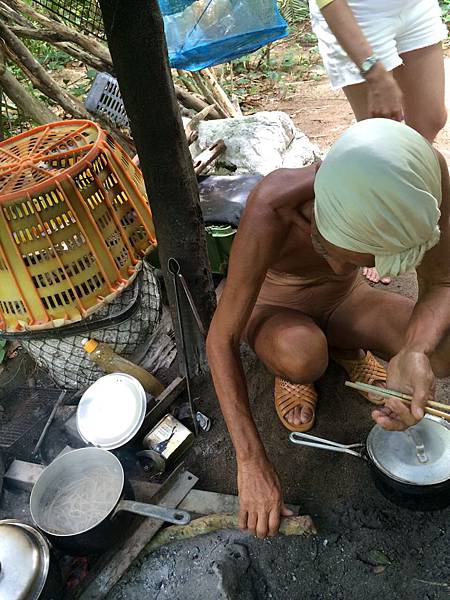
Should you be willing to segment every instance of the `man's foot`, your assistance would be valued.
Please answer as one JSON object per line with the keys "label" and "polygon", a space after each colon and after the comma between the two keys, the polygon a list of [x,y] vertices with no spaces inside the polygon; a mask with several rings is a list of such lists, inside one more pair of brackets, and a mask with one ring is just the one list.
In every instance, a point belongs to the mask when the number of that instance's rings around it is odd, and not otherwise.
{"label": "man's foot", "polygon": [[315,419],[315,409],[317,401],[317,393],[313,384],[296,384],[280,377],[276,377],[274,394],[276,411],[283,425],[291,431],[301,432],[305,432],[309,430],[313,427]]}
{"label": "man's foot", "polygon": [[[372,385],[377,385],[381,387],[385,386],[387,375],[386,371],[382,365],[378,362],[371,352],[359,350],[356,358],[350,358],[344,357],[338,353],[333,352],[332,359],[346,371],[350,381],[355,382],[360,382]],[[383,400],[376,396],[367,392],[359,391],[357,392],[374,404],[384,404]]]}
{"label": "man's foot", "polygon": [[376,268],[372,267],[363,267],[362,271],[363,275],[366,279],[372,283],[377,283],[381,282],[381,283],[386,285],[390,284],[392,280],[390,277],[386,277],[380,278],[379,274]]}

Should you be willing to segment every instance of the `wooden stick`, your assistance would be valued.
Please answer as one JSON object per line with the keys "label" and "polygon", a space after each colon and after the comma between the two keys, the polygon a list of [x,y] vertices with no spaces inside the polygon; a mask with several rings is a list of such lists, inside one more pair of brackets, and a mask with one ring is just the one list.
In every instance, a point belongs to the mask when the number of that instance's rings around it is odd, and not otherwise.
{"label": "wooden stick", "polygon": [[213,104],[216,108],[217,112],[221,115],[221,118],[227,118],[231,116],[228,113],[220,103],[217,98],[214,94],[212,90],[207,86],[206,82],[202,76],[201,72],[192,72],[191,74],[199,89],[209,104]]}
{"label": "wooden stick", "polygon": [[230,99],[217,80],[214,73],[212,69],[207,68],[200,72],[209,84],[212,91],[220,104],[231,117],[236,117],[240,116],[239,112],[233,104]]}
{"label": "wooden stick", "polygon": [[[384,398],[398,398],[407,403],[411,403],[414,398],[410,395],[380,387],[360,382],[345,381],[345,386],[359,390],[369,392]],[[446,412],[450,412],[450,406],[442,403],[431,400],[427,402],[427,406]]]}
{"label": "wooden stick", "polygon": [[226,148],[226,146],[223,140],[219,139],[206,149],[201,152],[193,161],[193,165],[196,175],[198,175],[206,169]]}

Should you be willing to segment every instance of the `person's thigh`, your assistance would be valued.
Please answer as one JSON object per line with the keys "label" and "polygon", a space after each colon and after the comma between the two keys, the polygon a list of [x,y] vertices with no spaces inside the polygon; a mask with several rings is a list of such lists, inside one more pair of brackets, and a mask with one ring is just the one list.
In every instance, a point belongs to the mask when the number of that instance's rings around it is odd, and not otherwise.
{"label": "person's thigh", "polygon": [[433,141],[439,131],[444,127],[447,116],[445,105],[445,79],[443,55],[441,43],[400,54],[404,64],[394,70],[394,75],[404,95],[403,99],[405,120],[407,124],[418,131],[431,142]]}
{"label": "person's thigh", "polygon": [[246,331],[246,340],[261,360],[273,374],[285,378],[294,383],[312,383],[321,376],[327,367],[328,361],[327,341],[324,333],[311,317],[299,311],[277,307],[262,307],[256,309],[253,313]]}
{"label": "person's thigh", "polygon": [[357,287],[350,294],[331,315],[326,330],[327,339],[330,346],[339,349],[361,349],[373,351],[377,355],[388,360],[400,350],[404,342],[405,334],[414,306],[414,302],[400,295],[372,288],[367,284],[363,283]]}

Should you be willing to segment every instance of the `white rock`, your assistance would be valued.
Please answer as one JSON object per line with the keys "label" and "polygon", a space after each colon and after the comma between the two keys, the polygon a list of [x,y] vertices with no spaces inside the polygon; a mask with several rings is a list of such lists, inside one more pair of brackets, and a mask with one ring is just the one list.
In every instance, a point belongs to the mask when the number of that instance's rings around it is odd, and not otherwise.
{"label": "white rock", "polygon": [[193,157],[219,139],[223,139],[227,147],[225,152],[218,159],[212,173],[217,172],[223,173],[224,169],[236,173],[259,173],[264,175],[280,167],[301,167],[312,163],[321,155],[318,148],[310,142],[306,135],[297,130],[291,118],[284,112],[272,111],[274,112],[260,112],[249,116],[200,122],[198,128],[198,140],[191,146]]}

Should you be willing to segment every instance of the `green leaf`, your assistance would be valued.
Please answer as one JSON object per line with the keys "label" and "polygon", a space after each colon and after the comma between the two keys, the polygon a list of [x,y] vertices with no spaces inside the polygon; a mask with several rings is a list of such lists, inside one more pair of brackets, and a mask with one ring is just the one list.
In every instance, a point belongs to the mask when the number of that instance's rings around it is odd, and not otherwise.
{"label": "green leaf", "polygon": [[1,348],[0,349],[0,363],[2,363],[6,355],[6,353],[5,349]]}
{"label": "green leaf", "polygon": [[384,566],[388,566],[392,564],[392,562],[389,557],[379,550],[374,549],[369,552],[367,558],[371,565],[378,566],[376,565]]}

